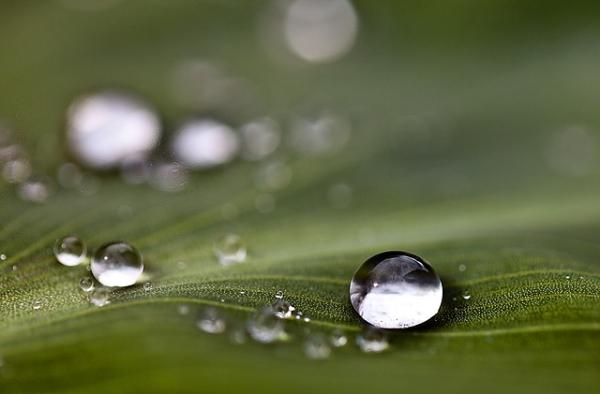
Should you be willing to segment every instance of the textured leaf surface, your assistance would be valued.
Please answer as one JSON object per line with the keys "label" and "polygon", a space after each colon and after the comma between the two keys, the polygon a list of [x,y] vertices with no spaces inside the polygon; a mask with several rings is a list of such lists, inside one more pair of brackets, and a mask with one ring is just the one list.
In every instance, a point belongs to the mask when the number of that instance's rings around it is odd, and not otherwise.
{"label": "textured leaf surface", "polygon": [[[596,392],[599,386],[600,355],[600,144],[598,56],[587,49],[596,38],[588,9],[550,7],[540,15],[515,4],[504,14],[502,2],[472,6],[457,3],[449,16],[442,4],[429,10],[378,2],[358,4],[363,26],[357,48],[340,63],[314,67],[279,64],[264,53],[256,34],[256,19],[266,4],[131,1],[93,13],[70,11],[53,2],[34,3],[7,1],[0,7],[0,113],[17,129],[24,146],[33,153],[35,168],[52,174],[66,158],[60,133],[65,107],[72,96],[95,86],[125,86],[141,92],[163,112],[168,130],[189,113],[176,105],[169,88],[170,71],[181,61],[193,56],[217,61],[248,82],[256,98],[242,111],[224,115],[234,124],[265,112],[287,122],[295,114],[326,108],[350,118],[354,129],[348,148],[332,157],[306,159],[283,150],[293,172],[292,185],[276,194],[276,211],[264,215],[254,209],[256,165],[238,163],[219,171],[194,175],[186,191],[164,194],[145,186],[127,186],[114,174],[102,175],[100,192],[90,197],[59,189],[44,205],[21,202],[10,185],[0,185],[0,252],[8,257],[0,263],[0,387],[7,392],[77,391],[82,392],[282,392],[394,392]],[[307,360],[301,349],[304,329],[327,332],[338,326],[353,336],[362,328],[347,299],[349,281],[357,266],[377,251],[406,249],[427,259],[442,277],[445,293],[441,313],[423,327],[392,334],[392,350],[380,355],[362,354],[352,344],[323,361]],[[93,247],[114,239],[128,240],[143,252],[152,291],[139,285],[115,291],[110,306],[94,308],[77,285],[87,268],[65,268],[54,261],[50,250],[57,237],[76,233]],[[218,307],[239,325],[256,309],[270,303],[278,289],[312,321],[291,323],[295,339],[281,346],[233,345],[226,336],[205,335],[195,328],[196,313],[207,304]],[[582,158],[577,143],[563,147],[586,170],[573,176],[549,156],[556,133],[573,124],[585,128],[592,154]],[[213,240],[230,230],[243,236],[250,253],[248,263],[223,269],[212,257]],[[353,188],[353,203],[346,209],[331,207],[326,196],[330,185],[345,182]],[[548,41],[526,34],[532,29],[545,37],[567,36],[571,39]],[[177,314],[181,303],[193,307],[188,316]],[[477,18],[475,25],[455,20]]]}

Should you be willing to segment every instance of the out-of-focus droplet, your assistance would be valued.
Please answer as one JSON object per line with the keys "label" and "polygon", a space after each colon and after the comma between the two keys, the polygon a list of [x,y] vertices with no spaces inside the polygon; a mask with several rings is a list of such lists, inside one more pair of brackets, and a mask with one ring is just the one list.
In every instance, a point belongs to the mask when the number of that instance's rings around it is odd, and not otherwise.
{"label": "out-of-focus droplet", "polygon": [[41,301],[37,300],[36,299],[33,303],[33,309],[35,310],[39,310],[41,309],[43,305]]}
{"label": "out-of-focus droplet", "polygon": [[285,300],[281,299],[277,299],[272,305],[273,310],[275,315],[276,316],[281,319],[289,319],[293,318],[294,313],[296,309],[291,303]]}
{"label": "out-of-focus droplet", "polygon": [[2,253],[1,255],[0,253],[0,261],[5,261],[7,258],[6,254]]}
{"label": "out-of-focus droplet", "polygon": [[215,334],[219,334],[224,332],[226,328],[226,322],[217,309],[213,308],[207,308],[202,311],[198,320],[197,323],[198,328],[207,333]]}
{"label": "out-of-focus droplet", "polygon": [[339,329],[335,329],[331,334],[330,338],[330,342],[332,346],[337,348],[345,346],[348,342],[348,338],[345,333],[341,330]]}
{"label": "out-of-focus droplet", "polygon": [[275,197],[269,193],[263,193],[256,196],[255,201],[255,207],[259,213],[266,214],[271,212],[275,209],[276,203]]}
{"label": "out-of-focus droplet", "polygon": [[93,278],[89,277],[90,276],[85,276],[80,279],[79,285],[82,291],[86,292],[90,292],[95,289],[93,288],[95,287]]}
{"label": "out-of-focus droplet", "polygon": [[179,305],[177,310],[180,315],[185,315],[189,314],[190,309],[188,305],[186,304],[182,304],[180,305]]}
{"label": "out-of-focus droplet", "polygon": [[290,50],[296,55],[306,61],[315,63],[332,61],[338,59],[352,48],[358,31],[358,19],[353,6],[348,0],[293,0],[287,8],[284,23],[284,35]]}
{"label": "out-of-focus droplet", "polygon": [[283,299],[284,295],[284,292],[282,290],[278,290],[275,295],[275,298],[280,300]]}
{"label": "out-of-focus droplet", "polygon": [[459,272],[462,272],[466,271],[467,268],[465,264],[459,264],[458,268]]}
{"label": "out-of-focus droplet", "polygon": [[122,178],[125,182],[129,184],[136,185],[141,184],[145,182],[150,178],[151,172],[151,164],[146,157],[141,156],[139,157],[131,157],[124,160],[121,164],[120,169]]}
{"label": "out-of-focus droplet", "polygon": [[184,189],[188,183],[189,177],[187,170],[181,165],[175,162],[162,162],[158,163],[153,163],[150,181],[150,183],[153,187],[161,191],[168,192],[178,192]]}
{"label": "out-of-focus droplet", "polygon": [[67,236],[56,241],[53,251],[58,262],[66,266],[75,266],[84,262],[87,257],[87,248],[84,242],[76,236]]}
{"label": "out-of-focus droplet", "polygon": [[261,190],[272,191],[283,189],[291,182],[293,174],[292,169],[283,161],[276,160],[262,164],[258,169],[256,176],[256,187]]}
{"label": "out-of-focus droplet", "polygon": [[107,91],[79,98],[71,104],[67,116],[67,143],[72,154],[80,161],[91,168],[100,169],[116,168],[128,158],[148,155],[158,144],[161,132],[159,118],[149,106],[138,98],[125,94]]}
{"label": "out-of-focus droplet", "polygon": [[307,338],[304,344],[304,350],[305,354],[308,358],[317,360],[321,359],[325,359],[329,357],[331,353],[331,349],[329,344],[326,338],[323,334],[319,333],[311,333]]}
{"label": "out-of-focus droplet", "polygon": [[226,234],[218,239],[213,246],[214,253],[220,264],[226,266],[241,263],[245,261],[247,256],[247,252],[246,247],[241,238],[235,234]]}
{"label": "out-of-focus droplet", "polygon": [[376,327],[388,329],[400,329],[412,327],[425,322],[437,314],[441,305],[443,292],[441,280],[431,266],[418,256],[404,252],[392,252],[379,253],[363,263],[353,276],[350,288],[350,296],[351,304],[362,319]]}
{"label": "out-of-focus droplet", "polygon": [[143,287],[144,291],[149,292],[147,291],[152,291],[153,289],[153,284],[150,282],[145,282],[143,285]]}
{"label": "out-of-focus droplet", "polygon": [[379,353],[388,349],[389,347],[389,343],[386,336],[382,331],[370,328],[366,328],[362,333],[357,336],[356,342],[359,347],[363,352],[370,353]]}
{"label": "out-of-focus droplet", "polygon": [[236,156],[239,150],[240,146],[238,135],[229,126],[211,119],[201,119],[189,122],[185,124],[178,130],[173,138],[171,147],[173,155],[179,162],[187,167],[195,169],[206,169],[216,167],[227,163],[233,160]]}
{"label": "out-of-focus droplet", "polygon": [[89,300],[91,304],[98,307],[102,307],[108,305],[110,302],[110,289],[106,287],[96,287],[91,291]]}
{"label": "out-of-focus droplet", "polygon": [[462,298],[465,300],[469,300],[471,297],[470,293],[467,291],[466,291],[462,294]]}
{"label": "out-of-focus droplet", "polygon": [[6,182],[15,184],[24,182],[31,174],[32,170],[28,159],[24,158],[16,158],[5,163],[2,168],[2,173],[3,177]]}
{"label": "out-of-focus droplet", "polygon": [[28,179],[24,182],[19,185],[18,192],[21,199],[25,201],[36,203],[41,203],[47,200],[51,193],[52,193],[50,180],[46,177],[32,177]]}
{"label": "out-of-focus droplet", "polygon": [[280,340],[285,336],[284,324],[282,320],[275,316],[275,311],[270,307],[265,307],[257,312],[247,323],[247,329],[250,336],[256,341],[262,343],[272,343]]}
{"label": "out-of-focus droplet", "polygon": [[343,209],[349,207],[352,201],[353,193],[352,188],[346,184],[342,183],[338,183],[330,186],[327,192],[327,197],[329,202],[332,207],[339,209]]}
{"label": "out-of-focus droplet", "polygon": [[67,162],[61,165],[58,170],[57,175],[58,181],[60,185],[64,188],[68,189],[72,189],[79,188],[82,182],[83,176],[82,172],[78,166],[72,163]]}
{"label": "out-of-focus droplet", "polygon": [[583,176],[589,173],[597,167],[598,159],[598,142],[594,135],[586,128],[578,126],[571,126],[554,134],[550,140],[546,149],[546,157],[549,165],[557,171],[567,175],[578,176]]}
{"label": "out-of-focus droplet", "polygon": [[280,128],[277,122],[270,118],[260,118],[245,124],[240,129],[243,140],[243,150],[242,155],[244,159],[254,161],[263,160],[274,152],[280,144],[281,136]]}
{"label": "out-of-focus droplet", "polygon": [[350,123],[345,119],[340,116],[329,113],[324,113],[315,117],[305,117],[296,119],[292,126],[291,135],[291,141],[292,145],[299,153],[307,155],[325,155],[337,153],[345,146],[350,137],[351,129]]}
{"label": "out-of-focus droplet", "polygon": [[94,276],[99,282],[105,286],[114,287],[125,287],[135,284],[142,274],[144,267],[142,256],[133,246],[123,242],[113,242],[102,245],[94,254],[91,264],[91,269]]}
{"label": "out-of-focus droplet", "polygon": [[246,342],[247,338],[245,330],[243,327],[236,327],[231,330],[231,331],[229,336],[231,341],[235,344],[239,344],[237,345],[243,344]]}

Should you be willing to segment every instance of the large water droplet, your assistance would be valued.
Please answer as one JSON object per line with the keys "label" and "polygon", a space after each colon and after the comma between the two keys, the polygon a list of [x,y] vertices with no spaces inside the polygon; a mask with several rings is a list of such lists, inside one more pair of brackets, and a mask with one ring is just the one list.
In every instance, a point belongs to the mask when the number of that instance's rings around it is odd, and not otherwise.
{"label": "large water droplet", "polygon": [[87,249],[85,243],[75,236],[67,236],[56,241],[54,248],[54,254],[58,262],[66,266],[75,266],[84,262],[87,256]]}
{"label": "large water droplet", "polygon": [[272,307],[265,307],[256,313],[247,323],[247,329],[250,336],[256,341],[262,343],[271,343],[280,340],[285,334],[283,321],[276,316]]}
{"label": "large water droplet", "polygon": [[78,99],[70,106],[67,117],[67,142],[71,151],[78,159],[89,167],[101,169],[114,168],[118,166],[125,160],[132,157],[145,156],[155,148],[159,141],[160,133],[160,122],[158,117],[143,101],[131,96],[114,92],[102,92],[97,94],[86,96]]}
{"label": "large water droplet", "polygon": [[98,307],[102,307],[110,303],[110,289],[106,287],[98,287],[93,289],[90,295],[89,299],[91,304]]}
{"label": "large water droplet", "polygon": [[132,246],[123,242],[113,242],[105,244],[98,249],[94,254],[91,265],[91,269],[94,276],[101,284],[111,287],[123,287],[135,284],[141,275],[144,267],[141,254]]}
{"label": "large water droplet", "polygon": [[325,336],[319,333],[315,333],[310,335],[306,340],[304,346],[304,351],[307,357],[313,359],[325,359],[329,357],[331,353],[331,349],[327,340]]}
{"label": "large water droplet", "polygon": [[217,334],[225,332],[226,327],[226,322],[217,309],[213,308],[207,308],[201,312],[200,316],[197,322],[198,328],[205,332],[213,334]]}
{"label": "large water droplet", "polygon": [[389,347],[389,343],[386,336],[382,331],[370,328],[367,328],[366,330],[357,336],[356,342],[359,347],[363,352],[372,353],[378,353],[387,350]]}
{"label": "large water droplet", "polygon": [[369,258],[355,273],[350,286],[350,299],[353,306],[362,319],[376,327],[392,329],[413,327],[428,320],[437,313],[441,305],[443,289],[440,279],[431,266],[419,257],[405,252],[385,252]]}
{"label": "large water droplet", "polygon": [[172,142],[172,150],[174,155],[177,160],[187,167],[200,169],[215,167],[226,163],[234,159],[239,150],[239,139],[236,133],[228,126],[224,124],[210,119],[191,121],[178,130]]}
{"label": "large water droplet", "polygon": [[247,254],[246,248],[241,238],[235,234],[226,234],[216,241],[213,248],[214,253],[217,258],[219,263],[226,266],[244,262],[246,258]]}

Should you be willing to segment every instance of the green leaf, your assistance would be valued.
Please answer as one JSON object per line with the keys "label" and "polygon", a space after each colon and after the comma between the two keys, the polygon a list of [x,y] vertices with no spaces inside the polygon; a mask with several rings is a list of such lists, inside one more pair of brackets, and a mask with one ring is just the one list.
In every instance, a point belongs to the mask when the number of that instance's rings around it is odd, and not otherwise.
{"label": "green leaf", "polygon": [[[600,360],[600,203],[600,138],[598,56],[587,49],[594,38],[592,10],[555,5],[539,16],[516,4],[504,13],[501,1],[467,6],[457,1],[450,16],[442,5],[425,10],[415,5],[378,2],[359,4],[362,28],[356,48],[341,62],[319,66],[289,66],[269,58],[256,35],[256,21],[266,3],[166,2],[119,2],[114,7],[89,13],[70,10],[54,2],[32,3],[9,1],[0,5],[0,111],[34,159],[34,169],[51,174],[68,158],[62,147],[62,119],[69,99],[95,86],[126,86],[144,95],[163,113],[168,131],[190,113],[177,105],[168,86],[172,68],[190,56],[213,60],[248,82],[256,99],[244,103],[242,111],[227,109],[221,115],[234,124],[266,113],[287,123],[295,114],[328,109],[351,120],[353,131],[348,147],[333,156],[306,158],[284,147],[280,155],[294,172],[290,186],[275,193],[276,209],[266,215],[255,210],[257,165],[240,162],[213,172],[194,174],[188,187],[178,194],[161,193],[146,186],[128,186],[115,174],[100,174],[101,189],[91,197],[60,189],[40,206],[19,200],[14,185],[0,184],[0,252],[8,257],[0,263],[0,387],[7,392],[310,392],[527,392],[598,392]],[[374,253],[400,248],[425,257],[443,278],[444,300],[439,314],[423,327],[391,333],[391,349],[383,354],[362,354],[352,341],[363,327],[348,301],[348,285],[356,268]],[[139,285],[113,291],[110,304],[98,309],[79,288],[79,278],[88,275],[86,267],[67,268],[55,262],[51,250],[56,238],[75,233],[92,248],[112,240],[127,240],[143,252],[150,291]],[[196,313],[207,306],[217,307],[233,325],[242,325],[254,311],[272,302],[278,289],[311,321],[290,321],[291,342],[268,347],[251,342],[234,346],[226,335],[209,335],[196,329]],[[327,333],[341,327],[351,338],[351,343],[320,362],[306,358],[301,347],[306,330]],[[224,268],[213,259],[213,241],[227,232],[239,233],[249,248],[247,263]],[[577,140],[563,147],[570,161],[584,170],[573,173],[552,155],[556,133],[573,126],[584,128],[588,145]],[[354,190],[350,207],[337,208],[329,203],[328,189],[342,182]],[[551,37],[561,32],[574,39],[551,43],[536,37],[521,40],[531,28]],[[182,303],[192,308],[187,316],[177,313]],[[476,25],[456,23],[475,15]]]}

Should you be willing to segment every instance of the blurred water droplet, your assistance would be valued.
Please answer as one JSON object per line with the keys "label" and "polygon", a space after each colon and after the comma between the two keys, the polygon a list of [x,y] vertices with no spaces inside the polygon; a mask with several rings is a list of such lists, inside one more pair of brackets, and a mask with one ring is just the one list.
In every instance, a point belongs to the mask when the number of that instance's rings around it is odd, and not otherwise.
{"label": "blurred water droplet", "polygon": [[348,0],[294,0],[287,9],[284,24],[284,33],[286,41],[291,51],[298,56],[308,62],[327,62],[337,59],[349,51],[354,43],[358,28],[358,19],[353,6]]}
{"label": "blurred water droplet", "polygon": [[309,334],[304,344],[304,351],[307,357],[313,359],[325,359],[329,357],[331,353],[331,349],[327,340],[324,335],[319,333]]}
{"label": "blurred water droplet", "polygon": [[72,163],[64,163],[59,167],[57,175],[58,181],[63,188],[70,189],[80,188],[83,179],[83,175],[81,171],[78,166]]}
{"label": "blurred water droplet", "polygon": [[202,311],[199,318],[197,322],[197,327],[203,331],[207,333],[215,334],[219,334],[224,332],[226,328],[226,322],[217,309],[213,308],[207,308]]}
{"label": "blurred water droplet", "polygon": [[33,302],[33,306],[32,304],[34,310],[40,310],[42,307],[42,302],[38,300],[37,300]]}
{"label": "blurred water droplet", "polygon": [[240,291],[239,293],[240,295],[244,295],[247,293],[244,291]]}
{"label": "blurred water droplet", "polygon": [[256,341],[262,343],[271,343],[282,339],[285,335],[284,324],[282,320],[275,316],[274,310],[270,307],[266,307],[255,313],[255,315],[247,322],[247,329],[250,336]]}
{"label": "blurred water droplet", "polygon": [[82,291],[87,292],[91,292],[94,288],[95,287],[94,283],[93,278],[85,276],[87,277],[82,277],[80,280],[79,285]]}
{"label": "blurred water droplet", "polygon": [[202,119],[189,122],[185,124],[178,130],[173,138],[172,145],[172,152],[175,158],[181,163],[187,167],[197,169],[206,169],[216,167],[227,163],[233,160],[239,151],[240,145],[239,139],[237,135],[229,126],[211,119]]}
{"label": "blurred water droplet", "polygon": [[467,268],[465,264],[459,264],[458,268],[459,272],[464,272],[466,269]]}
{"label": "blurred water droplet", "polygon": [[255,199],[255,207],[259,213],[266,214],[272,212],[275,208],[276,201],[273,195],[268,193],[258,195]]}
{"label": "blurred water droplet", "polygon": [[214,253],[220,264],[226,266],[241,263],[245,261],[247,256],[247,253],[245,245],[240,237],[235,234],[226,234],[217,240],[214,245],[213,248]]}
{"label": "blurred water droplet", "polygon": [[366,328],[362,333],[357,336],[356,342],[359,347],[363,352],[372,353],[378,353],[386,350],[390,347],[386,335],[381,331],[370,328]]}
{"label": "blurred water droplet", "polygon": [[274,152],[280,144],[281,136],[279,125],[272,118],[260,118],[243,125],[240,129],[243,140],[244,149],[242,155],[244,159],[254,161],[263,160]]}
{"label": "blurred water droplet", "polygon": [[256,176],[256,185],[258,189],[263,190],[271,191],[283,189],[291,182],[293,174],[292,170],[284,161],[273,161],[263,164],[258,168]]}
{"label": "blurred water droplet", "polygon": [[27,180],[19,185],[19,195],[22,200],[35,203],[41,203],[45,201],[50,196],[51,192],[51,187],[50,180],[45,177],[32,177]]}
{"label": "blurred water droplet", "polygon": [[110,303],[110,289],[106,287],[97,287],[91,291],[89,300],[91,304],[98,307],[102,307]]}
{"label": "blurred water droplet", "polygon": [[7,258],[6,254],[2,254],[4,253],[0,254],[0,261],[3,261],[7,259]]}
{"label": "blurred water droplet", "polygon": [[102,245],[94,254],[91,265],[91,269],[94,276],[99,282],[105,286],[114,287],[123,287],[135,284],[142,274],[144,267],[142,256],[133,246],[123,242],[113,242]]}
{"label": "blurred water droplet", "polygon": [[237,327],[233,329],[232,329],[229,336],[231,341],[235,344],[243,344],[247,341],[247,336],[244,328],[242,327]]}
{"label": "blurred water droplet", "polygon": [[152,167],[152,171],[150,180],[150,184],[158,190],[166,192],[178,192],[184,189],[188,182],[188,173],[186,169],[178,163],[174,162],[161,162],[159,163],[154,163]]}
{"label": "blurred water droplet", "polygon": [[337,115],[324,113],[313,118],[309,117],[299,118],[293,123],[291,133],[291,142],[293,146],[299,153],[307,155],[325,155],[337,153],[344,147],[349,139],[351,127],[347,120]]}
{"label": "blurred water droplet", "polygon": [[570,275],[566,275],[565,278],[565,279],[570,280],[571,278],[571,276]]}
{"label": "blurred water droplet", "polygon": [[346,184],[340,183],[339,184],[335,184],[330,187],[327,194],[328,200],[332,207],[339,209],[343,209],[349,207],[351,203],[353,194],[352,188]]}
{"label": "blurred water droplet", "polygon": [[462,298],[465,300],[469,300],[471,297],[470,293],[467,291],[466,291],[462,294]]}
{"label": "blurred water droplet", "polygon": [[338,329],[336,329],[331,333],[330,340],[331,345],[337,348],[345,346],[348,342],[348,338],[344,332]]}
{"label": "blurred water droplet", "polygon": [[127,159],[133,157],[147,156],[157,145],[161,134],[159,118],[149,107],[146,103],[135,97],[120,93],[107,91],[78,98],[70,106],[67,116],[67,143],[72,154],[80,161],[91,168],[104,169],[117,167]]}
{"label": "blurred water droplet", "polygon": [[273,310],[275,315],[276,316],[281,319],[288,319],[293,318],[294,313],[296,309],[291,303],[282,299],[277,299],[272,305]]}
{"label": "blurred water droplet", "polygon": [[188,314],[190,310],[189,306],[185,304],[180,304],[182,305],[179,305],[177,310],[180,315],[186,315]]}
{"label": "blurred water droplet", "polygon": [[441,304],[443,291],[441,280],[430,265],[417,256],[403,252],[385,252],[373,256],[363,263],[353,276],[350,288],[350,297],[352,305],[361,318],[376,327],[393,329],[413,327],[426,321],[438,313]]}
{"label": "blurred water droplet", "polygon": [[153,284],[150,282],[145,282],[143,285],[144,292],[145,291],[149,291],[153,290]]}
{"label": "blurred water droplet", "polygon": [[53,251],[58,262],[66,266],[75,266],[85,262],[87,255],[87,248],[84,242],[77,237],[73,236],[67,236],[56,241]]}
{"label": "blurred water droplet", "polygon": [[312,320],[308,317],[304,317],[303,320],[305,322],[309,322]]}
{"label": "blurred water droplet", "polygon": [[283,291],[282,290],[278,290],[275,295],[276,300],[277,299],[281,299],[279,300],[283,299],[284,295]]}
{"label": "blurred water droplet", "polygon": [[22,158],[11,160],[5,163],[2,169],[2,174],[5,181],[9,183],[22,183],[30,176],[32,171],[31,166],[28,159]]}

